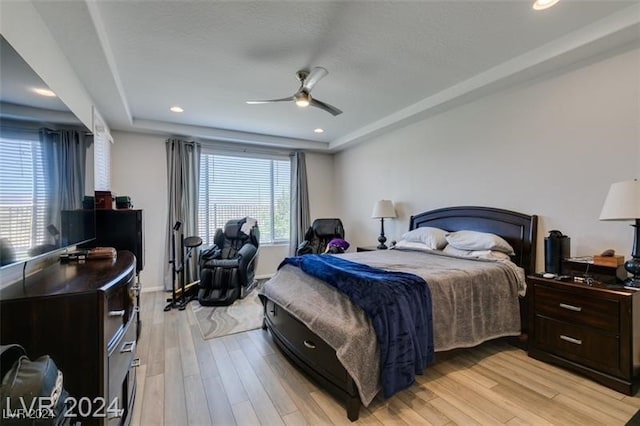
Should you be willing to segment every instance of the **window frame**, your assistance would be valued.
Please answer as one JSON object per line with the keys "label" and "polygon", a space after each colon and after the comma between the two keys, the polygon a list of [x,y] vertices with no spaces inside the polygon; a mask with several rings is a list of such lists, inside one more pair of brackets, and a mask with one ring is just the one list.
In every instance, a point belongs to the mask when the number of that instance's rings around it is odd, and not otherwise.
{"label": "window frame", "polygon": [[[291,226],[290,227],[291,209],[291,160],[289,154],[279,153],[236,151],[223,149],[202,145],[202,149],[200,154],[201,158],[199,164],[199,174],[203,173],[202,167],[202,157],[208,156],[237,157],[260,160],[258,159],[270,160],[270,179],[269,186],[270,192],[269,196],[270,200],[269,209],[269,213],[271,221],[271,228],[269,233],[271,237],[270,241],[261,241],[265,233],[261,232],[260,246],[281,246],[290,244]],[[288,213],[289,223],[285,239],[275,239],[275,216],[276,214],[275,173],[274,161],[286,162],[289,167],[289,180],[287,183],[289,203],[289,209]],[[200,201],[200,191],[206,190],[199,186],[197,196]],[[258,223],[259,228],[264,228],[264,224]],[[198,207],[198,213],[200,213],[201,206],[199,202]],[[207,199],[211,197],[209,188],[206,188],[209,193]],[[219,224],[217,228],[221,228],[225,224]],[[202,225],[198,222],[198,231]],[[198,178],[200,184],[200,175]]]}

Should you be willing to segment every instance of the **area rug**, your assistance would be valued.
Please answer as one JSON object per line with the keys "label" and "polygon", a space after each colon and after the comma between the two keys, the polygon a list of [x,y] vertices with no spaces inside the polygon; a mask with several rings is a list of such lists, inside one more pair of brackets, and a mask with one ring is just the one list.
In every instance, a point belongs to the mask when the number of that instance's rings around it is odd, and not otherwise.
{"label": "area rug", "polygon": [[196,300],[190,304],[196,319],[203,338],[205,340],[259,328],[262,326],[263,312],[263,307],[258,296],[259,289],[266,280],[260,280],[255,288],[243,299],[236,300],[232,305],[226,306],[202,306]]}

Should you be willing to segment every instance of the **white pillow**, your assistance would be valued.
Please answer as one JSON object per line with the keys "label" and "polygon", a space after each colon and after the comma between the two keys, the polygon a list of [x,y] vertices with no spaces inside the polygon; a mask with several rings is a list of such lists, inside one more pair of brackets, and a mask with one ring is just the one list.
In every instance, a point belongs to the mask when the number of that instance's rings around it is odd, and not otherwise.
{"label": "white pillow", "polygon": [[423,243],[431,249],[439,250],[445,247],[447,243],[446,238],[447,232],[441,229],[432,227],[420,227],[405,233],[402,237],[402,239],[408,242],[416,242]]}
{"label": "white pillow", "polygon": [[403,239],[397,242],[392,248],[400,250],[408,250],[429,251],[434,250],[422,242],[413,242],[407,241]]}
{"label": "white pillow", "polygon": [[515,255],[513,248],[502,238],[494,234],[475,231],[464,230],[447,234],[446,241],[455,248],[462,250],[470,250],[474,251],[481,250],[488,250],[499,251],[511,255]]}
{"label": "white pillow", "polygon": [[451,245],[447,245],[443,250],[443,254],[444,253],[455,256],[462,257],[475,258],[493,260],[510,260],[510,256],[505,253],[500,251],[490,250],[463,250],[455,248]]}

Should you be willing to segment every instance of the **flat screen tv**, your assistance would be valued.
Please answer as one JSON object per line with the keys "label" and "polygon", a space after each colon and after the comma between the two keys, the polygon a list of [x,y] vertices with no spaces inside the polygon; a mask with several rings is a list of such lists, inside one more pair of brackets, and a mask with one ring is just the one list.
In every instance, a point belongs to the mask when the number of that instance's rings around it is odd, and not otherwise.
{"label": "flat screen tv", "polygon": [[93,183],[88,181],[87,176],[92,176],[93,161],[88,150],[92,137],[87,129],[68,109],[60,99],[54,96],[42,96],[35,92],[49,89],[46,85],[4,38],[0,36],[0,269],[49,255],[55,252],[95,238],[95,209],[93,204],[83,203],[84,197],[93,193]]}

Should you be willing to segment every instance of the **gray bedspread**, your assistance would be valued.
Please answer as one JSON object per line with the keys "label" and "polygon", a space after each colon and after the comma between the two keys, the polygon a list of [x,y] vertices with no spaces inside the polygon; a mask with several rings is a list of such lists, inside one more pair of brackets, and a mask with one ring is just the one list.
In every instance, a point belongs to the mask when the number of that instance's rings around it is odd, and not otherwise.
{"label": "gray bedspread", "polygon": [[[425,278],[431,292],[435,350],[444,351],[456,348],[475,346],[489,339],[520,334],[520,320],[518,294],[524,294],[524,271],[511,263],[466,259],[415,251],[386,250],[343,254],[344,258],[382,269],[409,272]],[[365,313],[336,289],[290,265],[285,265],[263,286],[262,293],[289,312],[336,350],[337,356],[357,385],[362,403],[367,407],[380,389],[379,378],[379,351],[375,333]]]}

